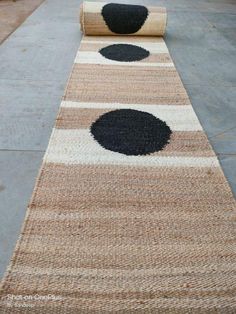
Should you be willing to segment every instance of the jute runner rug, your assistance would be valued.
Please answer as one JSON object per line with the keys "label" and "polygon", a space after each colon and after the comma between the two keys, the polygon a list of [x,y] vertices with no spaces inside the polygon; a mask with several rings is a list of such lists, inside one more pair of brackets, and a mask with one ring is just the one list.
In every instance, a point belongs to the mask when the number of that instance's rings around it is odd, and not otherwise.
{"label": "jute runner rug", "polygon": [[235,246],[236,226],[235,201],[215,155],[194,112],[163,39],[159,37],[121,36],[84,36],[74,64],[51,138],[26,216],[25,222],[10,265],[2,283],[2,313],[236,313],[236,253]]}

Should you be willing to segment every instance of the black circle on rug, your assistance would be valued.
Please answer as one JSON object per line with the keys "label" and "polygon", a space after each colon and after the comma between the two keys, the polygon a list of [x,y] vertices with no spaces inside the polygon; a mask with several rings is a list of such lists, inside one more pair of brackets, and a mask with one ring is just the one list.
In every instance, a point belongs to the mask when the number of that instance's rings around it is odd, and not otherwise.
{"label": "black circle on rug", "polygon": [[145,155],[162,150],[169,142],[171,133],[172,133],[168,125],[163,121],[149,113],[130,109],[121,109],[108,112],[100,116],[91,126],[90,130],[95,140],[104,148],[109,150],[127,155]]}
{"label": "black circle on rug", "polygon": [[99,50],[99,53],[106,58],[112,60],[126,62],[139,61],[146,58],[150,55],[149,51],[148,51],[141,47],[135,45],[127,44],[114,44],[103,48]]}
{"label": "black circle on rug", "polygon": [[109,29],[113,32],[119,34],[132,34],[136,32],[141,28],[145,21],[148,15],[148,10],[145,6],[139,5],[134,5],[120,4],[110,3],[105,5],[104,5],[101,12],[104,20]]}

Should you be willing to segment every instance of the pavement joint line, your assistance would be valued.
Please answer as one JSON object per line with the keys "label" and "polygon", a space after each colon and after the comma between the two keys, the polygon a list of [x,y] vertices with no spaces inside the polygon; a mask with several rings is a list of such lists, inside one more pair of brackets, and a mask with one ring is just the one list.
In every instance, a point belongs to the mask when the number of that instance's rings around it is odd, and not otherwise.
{"label": "pavement joint line", "polygon": [[0,152],[40,152],[45,153],[46,150],[40,150],[34,149],[30,150],[24,149],[1,149],[0,147]]}
{"label": "pavement joint line", "polygon": [[236,158],[236,152],[234,153],[216,153],[217,156],[235,156]]}
{"label": "pavement joint line", "polygon": [[227,132],[232,130],[236,128],[236,126],[235,126],[233,127],[232,127],[226,130],[211,136],[208,136],[209,139],[211,139],[218,136],[225,134]]}
{"label": "pavement joint line", "polygon": [[66,81],[51,79],[53,80],[31,80],[30,78],[28,79],[14,79],[4,78],[0,78],[0,82],[1,80],[14,81],[20,81],[24,82],[22,81],[31,82],[44,82],[48,83],[53,82],[60,82],[62,83]]}
{"label": "pavement joint line", "polygon": [[[205,83],[207,84],[190,83],[185,83],[184,81],[184,86],[196,86],[203,87],[201,86],[206,87],[204,86],[213,87],[217,87],[221,86],[219,87],[232,88],[230,87],[236,88],[236,85],[232,84],[234,85],[224,85],[220,84],[220,82],[217,84],[209,84]],[[183,82],[183,79],[182,80]]]}
{"label": "pavement joint line", "polygon": [[218,12],[210,11],[204,10],[206,11],[201,11],[196,8],[190,9],[180,9],[182,8],[176,9],[168,9],[167,7],[167,11],[170,12],[181,12],[186,13],[184,12],[189,12],[197,14],[199,13],[202,14],[202,13],[205,14],[222,15],[236,15],[236,11],[235,13],[225,12]]}

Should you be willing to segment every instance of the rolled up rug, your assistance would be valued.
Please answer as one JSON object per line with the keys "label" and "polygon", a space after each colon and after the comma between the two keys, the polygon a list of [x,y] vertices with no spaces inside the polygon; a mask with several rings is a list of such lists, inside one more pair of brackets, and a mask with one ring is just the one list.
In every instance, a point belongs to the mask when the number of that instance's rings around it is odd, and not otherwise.
{"label": "rolled up rug", "polygon": [[[161,10],[137,6],[91,3],[83,4],[81,15],[84,32],[93,36],[83,36],[67,86],[27,213],[22,231],[9,267],[1,283],[0,300],[0,314],[106,314],[110,313],[131,314],[191,314],[236,313],[236,252],[235,248],[236,232],[236,206],[234,198],[216,156],[192,107],[189,99],[162,37],[129,36],[145,34],[151,35],[164,33],[166,13],[160,18]],[[94,36],[99,35],[118,35],[114,36]]]}
{"label": "rolled up rug", "polygon": [[80,16],[81,29],[85,35],[118,35],[153,36],[163,36],[165,32],[167,17],[166,9],[163,7],[148,7],[140,5],[121,4],[98,2],[88,2],[86,1],[81,5]]}

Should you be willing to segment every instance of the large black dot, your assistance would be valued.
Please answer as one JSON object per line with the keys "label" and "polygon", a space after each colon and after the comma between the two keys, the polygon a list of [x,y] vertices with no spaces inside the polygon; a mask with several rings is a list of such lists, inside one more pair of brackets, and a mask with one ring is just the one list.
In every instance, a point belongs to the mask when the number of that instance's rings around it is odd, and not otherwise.
{"label": "large black dot", "polygon": [[167,124],[165,122],[146,112],[128,109],[117,110],[111,111],[100,116],[91,126],[91,132],[95,140],[103,147],[109,150],[127,155],[146,155],[163,149],[170,139],[171,131]]}
{"label": "large black dot", "polygon": [[102,15],[105,22],[111,31],[118,34],[132,34],[136,32],[141,28],[145,21],[148,15],[148,11],[145,6],[137,5],[118,4],[110,3],[103,6],[102,11]]}
{"label": "large black dot", "polygon": [[148,57],[150,53],[148,51],[141,47],[135,45],[125,44],[115,44],[102,48],[99,52],[105,57],[112,60],[119,61],[129,62],[132,61],[139,61],[143,59]]}

